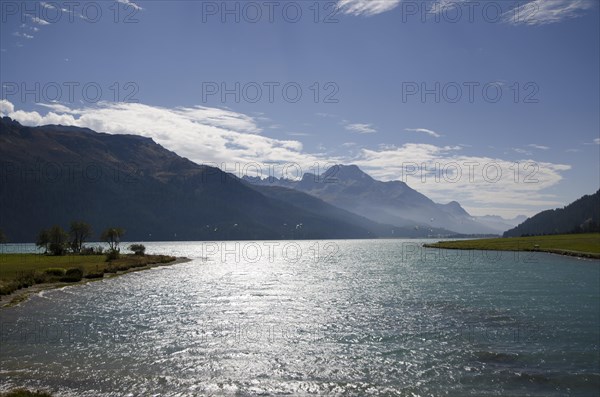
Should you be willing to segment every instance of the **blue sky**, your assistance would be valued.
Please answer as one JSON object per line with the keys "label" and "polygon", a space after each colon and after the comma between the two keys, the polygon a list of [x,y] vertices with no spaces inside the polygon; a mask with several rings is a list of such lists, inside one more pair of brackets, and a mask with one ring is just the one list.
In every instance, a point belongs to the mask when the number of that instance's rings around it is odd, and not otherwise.
{"label": "blue sky", "polygon": [[[473,214],[526,215],[567,204],[582,195],[595,192],[600,186],[600,47],[599,4],[592,0],[540,0],[519,2],[519,10],[512,1],[370,1],[362,0],[274,2],[129,1],[69,2],[1,1],[1,47],[2,115],[8,115],[28,125],[55,123],[79,125],[106,132],[142,134],[194,161],[219,165],[241,176],[260,166],[265,174],[295,176],[288,164],[297,163],[304,172],[326,168],[329,163],[355,163],[380,180],[401,180],[439,202],[458,201]],[[437,168],[446,171],[439,180],[434,177]],[[223,87],[233,92],[222,97]]]}

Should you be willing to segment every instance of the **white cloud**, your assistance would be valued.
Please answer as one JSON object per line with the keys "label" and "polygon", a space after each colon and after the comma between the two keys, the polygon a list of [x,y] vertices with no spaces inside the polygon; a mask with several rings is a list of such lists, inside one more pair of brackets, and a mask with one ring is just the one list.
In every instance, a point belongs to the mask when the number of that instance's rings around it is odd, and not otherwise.
{"label": "white cloud", "polygon": [[337,5],[338,7],[343,13],[358,16],[362,15],[367,16],[372,16],[389,11],[395,8],[400,4],[401,0],[338,0]]}
{"label": "white cloud", "polygon": [[50,9],[54,9],[57,8],[53,6],[53,5],[46,2],[40,2],[40,6],[41,5],[45,8]]}
{"label": "white cloud", "polygon": [[25,125],[35,126],[49,124],[71,125],[90,128],[96,131],[117,134],[134,134],[153,138],[156,142],[173,151],[198,163],[217,164],[226,163],[226,168],[236,164],[260,163],[298,163],[307,171],[310,165],[320,160],[314,155],[303,153],[303,144],[295,140],[283,140],[257,135],[261,130],[250,116],[228,110],[198,106],[192,107],[165,108],[135,103],[116,103],[100,102],[93,106],[78,108],[70,108],[59,103],[43,104],[51,111],[45,115],[35,112],[15,111],[14,106],[8,101],[1,101],[0,105],[3,113]]}
{"label": "white cloud", "polygon": [[444,11],[446,13],[452,11],[456,12],[455,9],[461,10],[462,4],[460,4],[469,0],[436,0],[430,5],[424,3],[420,3],[422,8],[427,11],[426,15],[429,14],[440,14]]}
{"label": "white cloud", "polygon": [[594,5],[593,0],[535,0],[522,4],[515,8],[504,13],[504,21],[514,25],[541,25],[560,22],[564,20],[579,17],[583,15],[584,11],[591,9]]}
{"label": "white cloud", "polygon": [[18,110],[8,114],[8,116],[24,125],[33,126],[52,124],[73,125],[77,125],[74,117],[73,116],[51,112],[43,116],[37,112],[29,112]]}
{"label": "white cloud", "polygon": [[189,119],[191,121],[201,120],[205,124],[217,127],[229,129],[243,132],[256,133],[260,133],[261,129],[257,125],[253,117],[227,110],[215,108],[211,108],[200,106],[195,106],[197,107],[187,108],[183,107],[174,109],[181,117]]}
{"label": "white cloud", "polygon": [[512,148],[513,151],[520,154],[528,155],[532,155],[532,152],[524,149],[518,148]]}
{"label": "white cloud", "polygon": [[336,115],[329,113],[321,112],[316,113],[314,114],[320,117],[326,118],[331,117],[337,117]]}
{"label": "white cloud", "polygon": [[405,131],[414,132],[424,133],[436,138],[442,137],[441,136],[441,135],[436,132],[432,130],[421,128],[417,128],[413,129],[409,128],[406,128]]}
{"label": "white cloud", "polygon": [[132,1],[128,0],[117,0],[117,2],[133,7],[136,10],[142,10],[142,7],[141,7],[137,4]]}
{"label": "white cloud", "polygon": [[546,150],[551,149],[547,146],[535,144],[530,144],[526,146],[533,148],[541,150]]}
{"label": "white cloud", "polygon": [[48,104],[40,103],[37,105],[48,108],[56,112],[72,114],[72,110],[68,107],[61,104],[57,102],[55,102]]}
{"label": "white cloud", "polygon": [[363,134],[375,133],[376,131],[372,126],[371,124],[354,123],[352,124],[347,124],[345,127],[347,130]]}
{"label": "white cloud", "polygon": [[[555,23],[582,16],[584,12],[594,7],[594,0],[526,0],[522,2],[512,2],[519,5],[515,8],[511,3],[505,2],[508,6],[502,16],[502,22],[514,25],[541,25]],[[337,4],[342,13],[358,16],[371,16],[394,10],[403,0],[338,0]],[[473,3],[469,0],[432,0],[418,2],[418,6],[422,14],[430,16],[445,13],[455,13],[460,12],[463,18],[468,11],[467,3]],[[505,9],[503,1],[501,8]]]}
{"label": "white cloud", "polygon": [[22,33],[17,31],[12,34],[17,37],[23,37],[21,38],[31,39],[35,37],[26,33]]}
{"label": "white cloud", "polygon": [[[553,195],[545,194],[544,190],[557,184],[563,179],[561,173],[570,169],[569,165],[533,161],[529,159],[521,160],[517,163],[499,158],[463,155],[457,146],[439,146],[427,144],[408,143],[396,148],[377,150],[363,149],[359,157],[352,161],[378,180],[402,180],[415,189],[436,201],[446,202],[451,198],[472,209],[476,213],[486,213],[485,207],[506,208],[505,215],[525,213],[533,214],[544,208],[549,208],[564,204]],[[510,209],[512,203],[518,203],[520,207],[517,212]]]}
{"label": "white cloud", "polygon": [[31,18],[32,22],[41,25],[49,25],[50,23],[45,20],[42,19],[38,17],[30,15],[27,15]]}
{"label": "white cloud", "polygon": [[7,100],[0,100],[0,116],[4,117],[5,116],[9,116],[7,115],[14,112],[14,105],[10,102]]}
{"label": "white cloud", "polygon": [[600,144],[600,138],[596,138],[590,143],[591,142],[586,142],[582,144],[584,145],[593,145]]}

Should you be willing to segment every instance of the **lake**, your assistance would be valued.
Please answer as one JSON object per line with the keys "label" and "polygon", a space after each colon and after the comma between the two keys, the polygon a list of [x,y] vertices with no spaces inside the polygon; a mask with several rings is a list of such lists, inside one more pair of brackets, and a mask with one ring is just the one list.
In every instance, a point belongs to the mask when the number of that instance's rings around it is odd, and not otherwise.
{"label": "lake", "polygon": [[148,252],[187,256],[191,262],[133,273],[111,279],[39,293],[19,306],[0,310],[0,390],[17,386],[44,387],[59,395],[95,396],[294,395],[413,396],[596,396],[600,386],[600,262],[540,253],[524,253],[422,249],[418,240],[341,240],[337,241],[295,241],[146,243]]}

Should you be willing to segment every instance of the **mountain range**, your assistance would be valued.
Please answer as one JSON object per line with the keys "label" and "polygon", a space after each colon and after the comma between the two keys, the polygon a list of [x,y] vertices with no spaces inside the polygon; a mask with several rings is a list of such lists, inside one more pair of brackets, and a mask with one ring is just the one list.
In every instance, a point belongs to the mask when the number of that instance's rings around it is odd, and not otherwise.
{"label": "mountain range", "polygon": [[524,216],[508,220],[498,217],[473,217],[456,200],[445,204],[437,203],[400,181],[385,182],[376,180],[361,170],[355,165],[339,165],[331,166],[321,176],[306,172],[300,180],[280,179],[274,177],[264,178],[244,176],[244,180],[252,184],[262,186],[277,186],[297,190],[319,198],[326,202],[354,213],[362,215],[377,222],[383,222],[402,227],[435,228],[451,230],[461,234],[499,234],[525,220]]}
{"label": "mountain range", "polygon": [[0,119],[0,227],[12,242],[32,242],[40,230],[56,224],[66,227],[72,220],[83,220],[91,224],[97,233],[108,227],[124,227],[127,240],[201,240],[361,238],[405,236],[451,235],[449,230],[403,228],[387,223],[380,223],[336,207],[304,193],[296,191],[255,187],[217,168],[197,164],[162,147],[149,138],[133,135],[115,135],[95,132],[85,128],[52,125],[36,127],[26,127],[7,117]]}
{"label": "mountain range", "polygon": [[93,225],[97,233],[108,227],[120,226],[127,229],[127,240],[211,240],[417,237],[445,237],[470,234],[498,234],[516,225],[519,219],[507,220],[497,217],[473,217],[455,201],[440,205],[400,181],[384,182],[375,180],[354,165],[336,165],[320,175],[306,174],[298,181],[280,179],[238,178],[217,168],[197,164],[166,149],[149,138],[133,135],[120,135],[101,133],[85,128],[56,125],[27,127],[5,116],[0,121],[0,227],[13,243],[32,241],[40,230],[56,224],[66,227],[72,220],[83,220]]}

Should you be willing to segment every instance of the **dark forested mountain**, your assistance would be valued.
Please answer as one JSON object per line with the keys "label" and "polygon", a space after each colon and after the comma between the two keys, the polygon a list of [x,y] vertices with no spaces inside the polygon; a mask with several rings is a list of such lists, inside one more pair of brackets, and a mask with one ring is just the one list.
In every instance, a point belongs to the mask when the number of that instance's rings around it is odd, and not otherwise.
{"label": "dark forested mountain", "polygon": [[57,224],[66,228],[71,220],[83,220],[91,224],[97,233],[108,227],[124,227],[127,240],[193,240],[315,238],[356,238],[379,237],[379,233],[390,233],[386,227],[343,212],[318,200],[309,204],[284,199],[285,193],[279,192],[264,194],[217,168],[198,165],[167,150],[149,138],[131,135],[112,135],[81,128],[60,126],[25,127],[7,117],[0,119],[0,227],[12,242],[33,241],[39,230]]}
{"label": "dark forested mountain", "polygon": [[412,228],[442,228],[465,234],[489,234],[500,233],[507,229],[499,229],[479,222],[462,208],[459,203],[453,201],[445,205],[436,203],[424,195],[409,187],[406,183],[399,181],[382,182],[374,179],[354,165],[337,165],[330,168],[321,175],[306,173],[300,181],[272,178],[263,179],[255,178],[245,178],[248,182],[259,185],[268,186],[281,186],[295,189],[319,198],[331,204],[368,218],[377,222],[392,224],[396,226]]}
{"label": "dark forested mountain", "polygon": [[514,237],[528,235],[535,235],[590,232],[600,232],[600,189],[594,194],[584,196],[570,204],[562,208],[543,211],[528,219],[516,227],[504,233],[504,237]]}

